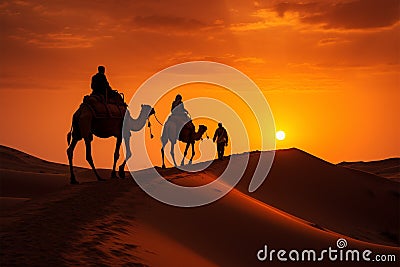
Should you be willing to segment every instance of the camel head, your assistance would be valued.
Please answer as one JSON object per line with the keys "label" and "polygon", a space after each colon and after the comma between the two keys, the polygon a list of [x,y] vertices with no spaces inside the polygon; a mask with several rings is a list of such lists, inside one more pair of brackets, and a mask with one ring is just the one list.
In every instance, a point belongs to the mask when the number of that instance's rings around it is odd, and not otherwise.
{"label": "camel head", "polygon": [[141,106],[142,110],[141,112],[145,114],[149,114],[146,116],[149,117],[154,114],[155,114],[155,112],[154,107],[153,109],[150,105],[142,104]]}
{"label": "camel head", "polygon": [[203,125],[199,125],[199,132],[204,133],[207,131],[207,126]]}
{"label": "camel head", "polygon": [[128,110],[127,109],[128,119],[125,123],[127,124],[124,127],[124,131],[127,131],[128,136],[129,135],[128,131],[140,131],[145,125],[147,120],[151,115],[155,114],[155,110],[149,105],[142,104],[141,107],[141,111],[138,118],[135,119],[131,117],[131,116]]}
{"label": "camel head", "polygon": [[199,128],[197,133],[199,137],[199,139],[201,139],[203,135],[207,130],[207,126],[203,125],[199,125]]}

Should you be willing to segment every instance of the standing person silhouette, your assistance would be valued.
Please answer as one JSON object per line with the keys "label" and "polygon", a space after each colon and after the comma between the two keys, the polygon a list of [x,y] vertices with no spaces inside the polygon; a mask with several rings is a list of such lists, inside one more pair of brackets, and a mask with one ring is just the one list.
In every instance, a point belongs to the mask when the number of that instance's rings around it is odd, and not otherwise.
{"label": "standing person silhouette", "polygon": [[224,155],[225,146],[229,145],[228,144],[228,135],[226,129],[223,127],[221,121],[219,124],[218,122],[218,127],[215,132],[213,139],[213,142],[216,142],[217,144],[218,159],[222,160]]}
{"label": "standing person silhouette", "polygon": [[103,66],[98,66],[98,73],[96,73],[93,77],[92,75],[91,83],[91,87],[93,91],[92,93],[95,95],[103,95],[107,103],[107,98],[111,97],[113,91],[109,84],[105,75],[105,67]]}

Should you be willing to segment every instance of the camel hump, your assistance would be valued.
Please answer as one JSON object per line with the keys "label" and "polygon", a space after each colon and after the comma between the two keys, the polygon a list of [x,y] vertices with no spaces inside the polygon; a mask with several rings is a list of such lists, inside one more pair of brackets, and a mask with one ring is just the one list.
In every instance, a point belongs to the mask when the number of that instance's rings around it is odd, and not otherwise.
{"label": "camel hump", "polygon": [[124,102],[122,97],[118,94],[120,98],[116,97],[108,99],[107,103],[106,103],[104,95],[94,94],[84,96],[82,105],[88,106],[92,112],[95,118],[123,118],[126,112],[127,106]]}
{"label": "camel hump", "polygon": [[[169,136],[169,138],[182,141],[181,139],[183,133],[185,135],[187,132],[191,133],[195,131],[195,127],[190,117],[185,114],[179,114],[181,113],[176,114],[172,113],[168,118],[164,126],[164,129],[167,128],[171,125],[169,124],[174,124],[175,130],[176,128],[175,135],[173,136]],[[166,133],[165,132],[163,129],[163,133]]]}
{"label": "camel hump", "polygon": [[168,120],[172,122],[176,125],[177,129],[181,129],[185,128],[190,129],[195,129],[195,127],[190,117],[185,113],[173,113],[169,116]]}

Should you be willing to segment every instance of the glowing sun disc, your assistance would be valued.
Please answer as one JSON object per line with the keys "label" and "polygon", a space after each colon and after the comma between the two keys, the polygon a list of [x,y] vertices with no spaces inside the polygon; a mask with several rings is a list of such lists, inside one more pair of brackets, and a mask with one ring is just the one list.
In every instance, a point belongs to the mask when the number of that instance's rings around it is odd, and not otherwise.
{"label": "glowing sun disc", "polygon": [[276,134],[276,139],[279,140],[284,140],[285,138],[285,132],[283,131],[277,131]]}

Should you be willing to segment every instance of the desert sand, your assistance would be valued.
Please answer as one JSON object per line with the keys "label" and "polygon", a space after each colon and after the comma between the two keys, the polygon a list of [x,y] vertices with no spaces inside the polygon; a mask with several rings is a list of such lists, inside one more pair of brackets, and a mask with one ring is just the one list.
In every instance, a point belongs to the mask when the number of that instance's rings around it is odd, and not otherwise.
{"label": "desert sand", "polygon": [[[243,177],[235,189],[216,202],[198,208],[183,208],[173,207],[156,201],[139,188],[132,178],[107,180],[98,183],[90,170],[78,167],[76,171],[77,178],[83,183],[79,185],[68,185],[68,166],[42,160],[16,150],[0,146],[1,209],[1,239],[0,266],[220,266],[246,266],[317,265],[317,262],[280,262],[276,259],[262,262],[257,259],[257,252],[266,245],[271,249],[314,249],[318,251],[330,247],[337,249],[336,242],[340,237],[347,240],[347,249],[371,250],[374,254],[391,254],[396,256],[397,262],[375,263],[360,262],[356,263],[324,260],[322,266],[397,266],[400,259],[399,224],[400,183],[380,176],[331,164],[297,149],[277,150],[270,174],[257,191],[249,193],[247,189],[260,153],[270,152],[250,152],[250,162]],[[223,172],[229,158],[212,163],[207,169],[199,173],[188,173],[172,168],[164,170],[157,169],[167,180],[180,185],[193,186],[210,182]],[[103,177],[109,177],[110,170],[99,170]]]}
{"label": "desert sand", "polygon": [[342,162],[337,165],[341,166],[346,167],[353,169],[355,169],[374,174],[391,179],[398,181],[400,181],[400,158],[390,158],[378,161],[362,162],[364,161],[354,162]]}

